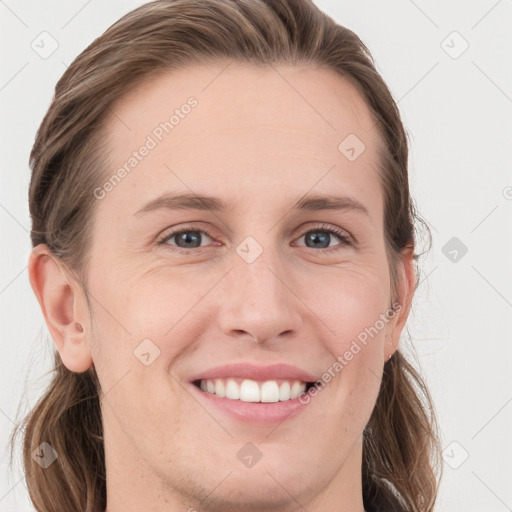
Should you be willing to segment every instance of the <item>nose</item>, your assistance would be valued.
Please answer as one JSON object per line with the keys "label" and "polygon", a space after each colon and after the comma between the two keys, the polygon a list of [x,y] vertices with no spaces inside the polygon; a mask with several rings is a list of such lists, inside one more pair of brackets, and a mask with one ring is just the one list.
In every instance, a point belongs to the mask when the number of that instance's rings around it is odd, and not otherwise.
{"label": "nose", "polygon": [[262,254],[253,263],[239,262],[229,273],[223,285],[222,305],[219,309],[221,330],[229,337],[247,340],[260,345],[280,341],[285,337],[292,338],[300,329],[302,319],[300,308],[304,306],[294,292],[293,279],[291,272],[275,258],[271,260]]}

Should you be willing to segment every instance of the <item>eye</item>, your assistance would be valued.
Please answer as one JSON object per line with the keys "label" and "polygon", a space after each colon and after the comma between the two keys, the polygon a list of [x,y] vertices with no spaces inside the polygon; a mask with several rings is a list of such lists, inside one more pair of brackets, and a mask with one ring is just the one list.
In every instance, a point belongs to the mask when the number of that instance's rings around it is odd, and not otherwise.
{"label": "eye", "polygon": [[[345,231],[339,228],[323,224],[305,232],[300,238],[305,237],[306,243],[306,247],[315,249],[332,250],[340,249],[346,246],[352,245],[351,236]],[[200,250],[206,247],[201,245],[204,237],[211,239],[207,231],[190,226],[186,226],[178,230],[175,230],[165,234],[157,243],[158,246],[165,246],[183,254],[189,254],[193,250]],[[332,234],[341,242],[333,247],[324,247],[329,245],[332,240]],[[172,241],[176,243],[169,243]]]}
{"label": "eye", "polygon": [[[206,231],[189,226],[165,234],[161,240],[157,242],[159,246],[164,245],[170,246],[175,250],[182,253],[190,252],[191,249],[202,249],[201,242],[204,234],[207,238],[211,238]],[[171,241],[176,241],[176,245],[168,242]]]}
{"label": "eye", "polygon": [[[350,235],[345,231],[339,228],[323,224],[307,231],[299,238],[305,237],[306,247],[311,248],[317,248],[329,250],[330,249],[336,250],[348,245],[352,245]],[[333,247],[325,247],[326,243],[328,246],[332,239],[332,234],[341,241],[341,242]]]}

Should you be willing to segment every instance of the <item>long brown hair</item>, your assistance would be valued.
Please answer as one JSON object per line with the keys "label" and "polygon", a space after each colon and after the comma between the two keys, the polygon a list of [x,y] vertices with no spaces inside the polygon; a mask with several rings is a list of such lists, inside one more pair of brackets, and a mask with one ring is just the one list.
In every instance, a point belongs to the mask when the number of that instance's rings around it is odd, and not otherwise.
{"label": "long brown hair", "polygon": [[[385,201],[385,235],[393,289],[396,283],[396,266],[400,252],[407,247],[416,249],[419,218],[409,193],[408,174],[408,142],[398,109],[367,48],[357,35],[322,12],[309,0],[158,0],[146,4],[125,15],[84,50],[71,64],[57,83],[53,100],[39,128],[30,157],[32,174],[29,191],[32,245],[47,244],[86,291],[86,273],[93,218],[97,201],[91,192],[104,182],[106,154],[101,135],[105,120],[114,101],[152,75],[200,62],[244,61],[259,64],[281,62],[318,65],[334,70],[347,79],[359,91],[372,113],[381,143],[379,169]],[[33,409],[14,429],[11,439],[11,461],[17,435],[22,433],[25,476],[31,500],[39,512],[61,512],[65,510],[97,512],[106,510],[106,488],[102,421],[98,394],[101,390],[94,367],[82,373],[68,371],[56,350],[52,382]],[[433,510],[442,469],[437,421],[429,392],[421,375],[399,350],[385,364],[379,396],[363,437],[362,483],[364,505],[367,510],[429,512]],[[55,463],[44,469],[32,459],[32,452],[45,441],[60,455]]]}

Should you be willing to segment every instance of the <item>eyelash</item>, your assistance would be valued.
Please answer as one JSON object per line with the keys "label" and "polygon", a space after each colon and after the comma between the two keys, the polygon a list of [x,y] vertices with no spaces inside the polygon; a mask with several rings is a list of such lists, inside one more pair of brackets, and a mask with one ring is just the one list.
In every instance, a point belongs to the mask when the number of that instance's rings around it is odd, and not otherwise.
{"label": "eyelash", "polygon": [[[157,242],[157,246],[164,246],[171,247],[171,250],[184,254],[189,254],[193,251],[205,249],[207,247],[199,247],[187,249],[168,244],[167,241],[178,235],[189,232],[196,232],[206,234],[209,238],[214,239],[207,230],[199,229],[197,227],[187,226],[178,230],[167,233]],[[344,247],[353,245],[350,238],[346,233],[346,231],[334,227],[330,225],[322,224],[306,230],[299,238],[300,238],[312,231],[322,231],[334,235],[339,238],[341,243],[333,247],[321,249],[320,250],[324,251],[339,250]]]}

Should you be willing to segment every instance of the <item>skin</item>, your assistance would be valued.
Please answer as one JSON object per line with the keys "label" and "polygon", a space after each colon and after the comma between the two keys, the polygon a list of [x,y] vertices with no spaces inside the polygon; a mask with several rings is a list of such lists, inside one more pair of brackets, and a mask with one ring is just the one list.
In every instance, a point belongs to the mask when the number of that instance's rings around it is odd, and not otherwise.
{"label": "skin", "polygon": [[[63,363],[72,371],[83,372],[94,363],[104,394],[101,399],[106,453],[108,512],[195,510],[209,512],[314,511],[363,512],[361,480],[362,433],[376,402],[384,363],[397,348],[407,318],[415,281],[411,250],[401,254],[397,300],[403,309],[317,394],[300,414],[274,427],[243,424],[214,409],[207,410],[192,397],[185,386],[191,374],[225,363],[250,361],[262,365],[286,361],[320,377],[348,348],[357,335],[387,311],[392,301],[383,227],[383,195],[378,172],[378,131],[364,101],[347,81],[329,69],[283,65],[259,67],[247,64],[200,65],[154,77],[116,102],[106,128],[110,148],[108,178],[144,143],[148,134],[193,95],[199,103],[97,206],[87,279],[92,309],[88,309],[84,293],[57,258],[43,245],[34,248],[29,261],[30,280]],[[226,212],[160,210],[134,217],[135,211],[165,191],[202,193],[223,198],[231,209]],[[292,203],[306,194],[334,194],[354,197],[368,209],[368,215],[355,211],[291,212]],[[188,225],[208,233],[199,235],[201,248],[184,248],[185,254],[174,251],[179,243],[175,237],[157,247],[158,236]],[[306,234],[323,224],[343,229],[358,241],[356,245],[346,245],[333,234],[320,248],[306,245]],[[366,149],[353,163],[340,153],[337,145],[351,132],[364,141]],[[235,248],[249,235],[261,245],[263,253],[250,265],[240,257]],[[132,351],[148,337],[161,352],[150,366],[142,364]],[[238,460],[237,453],[248,441],[257,446],[263,457],[249,469]]]}

